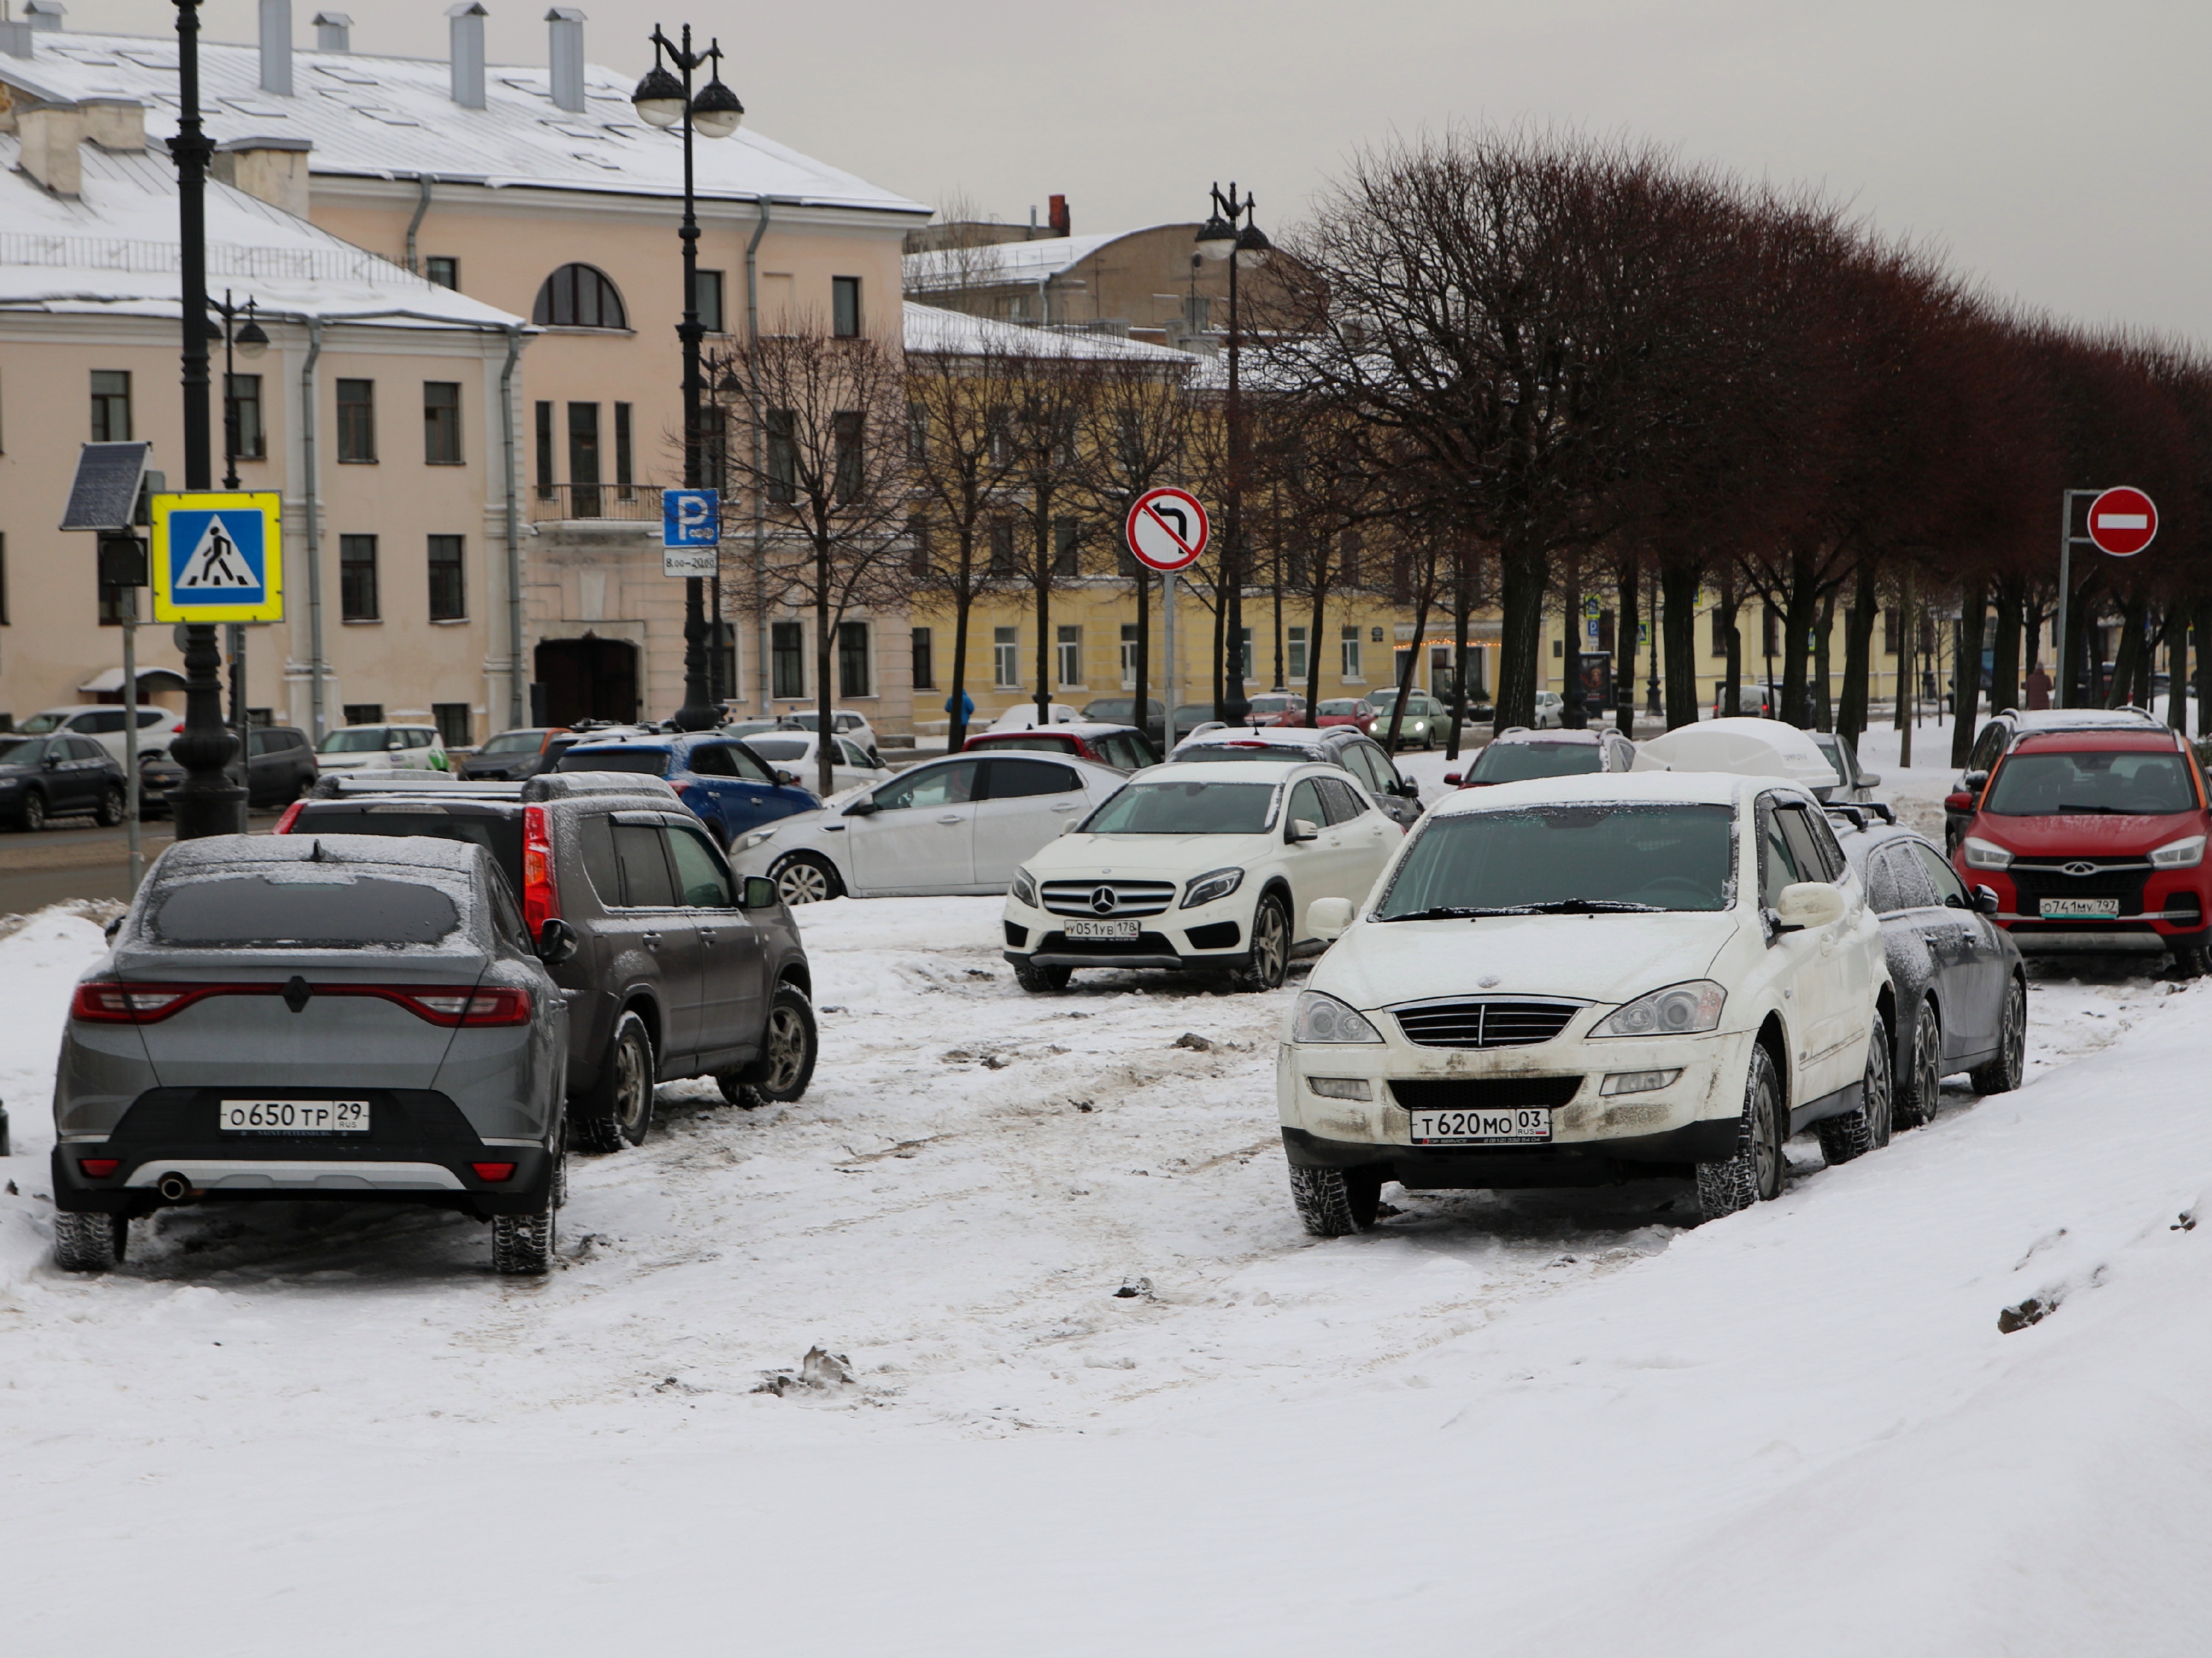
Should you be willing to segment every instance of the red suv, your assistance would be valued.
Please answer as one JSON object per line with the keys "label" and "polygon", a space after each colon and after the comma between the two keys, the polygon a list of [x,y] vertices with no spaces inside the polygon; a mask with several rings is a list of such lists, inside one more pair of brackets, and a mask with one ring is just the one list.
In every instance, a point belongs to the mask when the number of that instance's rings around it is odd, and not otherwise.
{"label": "red suv", "polygon": [[1987,885],[1998,895],[1997,917],[2025,955],[2080,952],[2170,952],[2178,972],[2191,977],[2207,969],[2208,919],[2212,919],[2212,867],[2206,863],[2207,837],[2212,831],[2204,776],[2191,748],[2177,732],[2147,729],[2067,732],[2025,736],[2005,754],[1976,800],[1954,853],[1956,866],[1969,886]]}

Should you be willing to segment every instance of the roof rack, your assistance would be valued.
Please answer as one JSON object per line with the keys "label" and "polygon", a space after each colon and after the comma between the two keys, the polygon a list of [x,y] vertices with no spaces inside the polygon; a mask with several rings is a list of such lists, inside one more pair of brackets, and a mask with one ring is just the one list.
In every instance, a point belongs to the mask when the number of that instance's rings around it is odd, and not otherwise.
{"label": "roof rack", "polygon": [[561,772],[537,776],[518,785],[509,785],[526,804],[587,796],[628,795],[663,798],[680,803],[681,798],[672,786],[662,779],[634,773],[613,770]]}
{"label": "roof rack", "polygon": [[515,783],[465,779],[441,772],[410,769],[382,768],[326,774],[319,777],[312,789],[312,798],[327,799],[357,794],[420,793],[433,793],[486,798],[514,798],[520,786]]}

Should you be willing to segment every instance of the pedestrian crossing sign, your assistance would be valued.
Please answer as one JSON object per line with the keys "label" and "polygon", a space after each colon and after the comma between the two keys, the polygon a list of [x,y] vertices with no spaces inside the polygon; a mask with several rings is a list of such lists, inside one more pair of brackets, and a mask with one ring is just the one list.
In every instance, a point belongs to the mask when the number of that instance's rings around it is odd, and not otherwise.
{"label": "pedestrian crossing sign", "polygon": [[281,544],[281,497],[276,492],[155,494],[150,500],[153,620],[162,623],[241,623],[283,620]]}

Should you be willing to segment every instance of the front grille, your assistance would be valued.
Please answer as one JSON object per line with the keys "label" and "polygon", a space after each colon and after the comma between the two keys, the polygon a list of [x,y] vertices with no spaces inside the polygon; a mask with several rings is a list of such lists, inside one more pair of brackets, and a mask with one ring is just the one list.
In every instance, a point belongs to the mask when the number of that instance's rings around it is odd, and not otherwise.
{"label": "front grille", "polygon": [[1584,1079],[1580,1076],[1508,1076],[1504,1077],[1422,1080],[1390,1080],[1389,1086],[1395,1101],[1410,1109],[1498,1109],[1524,1107],[1560,1107],[1571,1101]]}
{"label": "front grille", "polygon": [[[2141,859],[2016,859],[2008,871],[2020,897],[2019,914],[2032,914],[2044,898],[2118,898],[2121,915],[2142,913],[2143,892],[2152,866]],[[2091,866],[2088,874],[2070,873],[2068,865]]]}
{"label": "front grille", "polygon": [[1394,1016],[1407,1041],[1423,1046],[1458,1048],[1489,1048],[1534,1045],[1555,1038],[1578,1011],[1579,1003],[1545,1000],[1470,999],[1415,1004],[1394,1010]]}
{"label": "front grille", "polygon": [[1136,939],[1070,938],[1061,932],[1047,932],[1041,937],[1035,949],[1040,953],[1054,955],[1085,955],[1109,957],[1119,956],[1176,956],[1180,953],[1164,935],[1155,932],[1141,932]]}
{"label": "front grille", "polygon": [[[1173,903],[1177,890],[1175,883],[1102,877],[1095,879],[1046,881],[1042,887],[1042,908],[1053,914],[1067,916],[1121,919],[1162,914]],[[1112,902],[1101,907],[1101,895],[1110,895]]]}

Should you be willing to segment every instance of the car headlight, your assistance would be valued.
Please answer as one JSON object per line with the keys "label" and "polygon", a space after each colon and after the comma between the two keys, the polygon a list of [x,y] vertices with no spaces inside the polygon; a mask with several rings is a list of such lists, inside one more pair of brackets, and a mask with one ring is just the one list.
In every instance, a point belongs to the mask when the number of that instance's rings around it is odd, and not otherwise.
{"label": "car headlight", "polygon": [[1299,995],[1293,1013],[1291,1040],[1302,1043],[1379,1043],[1384,1039],[1367,1018],[1335,997],[1307,989]]}
{"label": "car headlight", "polygon": [[1593,1036],[1675,1035],[1710,1031],[1717,1027],[1725,1004],[1726,992],[1721,985],[1705,979],[1657,989],[1624,1005],[1595,1028]]}
{"label": "car headlight", "polygon": [[1366,1078],[1307,1076],[1304,1080],[1308,1090],[1318,1096],[1364,1102],[1371,1100],[1370,1084]]}
{"label": "car headlight", "polygon": [[776,832],[775,829],[767,829],[754,832],[745,838],[741,846],[741,851],[750,851],[765,843],[773,838]]}
{"label": "car headlight", "polygon": [[1013,876],[1011,886],[1011,896],[1016,902],[1032,908],[1039,908],[1037,891],[1034,880],[1025,869],[1018,868]]}
{"label": "car headlight", "polygon": [[2173,841],[2152,851],[2148,860],[2155,866],[2164,868],[2193,867],[2203,862],[2207,836],[2197,835]]}
{"label": "car headlight", "polygon": [[1245,872],[1242,867],[1227,867],[1206,872],[1194,878],[1188,883],[1180,908],[1188,908],[1211,902],[1231,895],[1241,885]]}
{"label": "car headlight", "polygon": [[[2002,847],[1978,837],[1967,836],[1961,842],[1964,862],[1970,867],[1993,870],[2006,870],[2014,860],[2014,853]],[[2201,854],[2202,837],[2197,838]]]}

